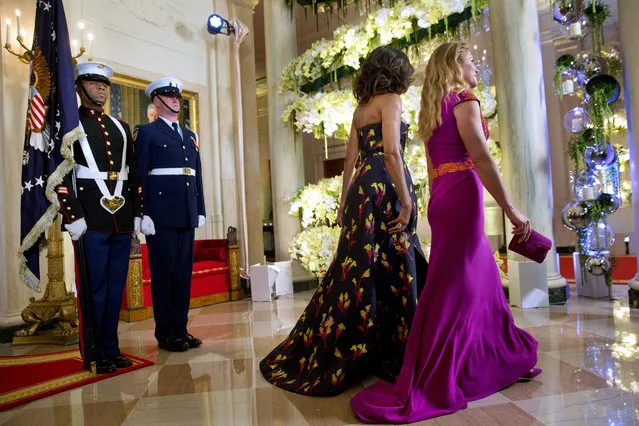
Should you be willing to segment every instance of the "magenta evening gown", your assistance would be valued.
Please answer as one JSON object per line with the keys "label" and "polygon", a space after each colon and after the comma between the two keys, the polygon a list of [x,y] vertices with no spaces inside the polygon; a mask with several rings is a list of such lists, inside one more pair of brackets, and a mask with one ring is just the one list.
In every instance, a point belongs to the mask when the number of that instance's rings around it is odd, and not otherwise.
{"label": "magenta evening gown", "polygon": [[[478,100],[469,89],[458,94],[450,93],[442,101],[442,124],[434,132],[427,146],[434,170],[434,177],[428,209],[428,217],[432,231],[432,244],[426,285],[420,297],[406,349],[403,366],[395,384],[382,380],[357,394],[351,401],[352,410],[364,423],[409,423],[448,414],[467,407],[468,402],[484,398],[512,384],[530,372],[537,363],[537,341],[529,334],[516,326],[504,295],[497,266],[484,230],[483,188],[459,134],[453,109],[458,103]],[[488,137],[488,129],[482,117],[484,132]]]}

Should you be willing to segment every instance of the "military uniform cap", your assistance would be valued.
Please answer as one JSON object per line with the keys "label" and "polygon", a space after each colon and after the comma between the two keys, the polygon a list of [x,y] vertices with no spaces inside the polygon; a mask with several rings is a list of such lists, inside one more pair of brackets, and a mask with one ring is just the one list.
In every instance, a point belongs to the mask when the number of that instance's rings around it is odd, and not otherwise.
{"label": "military uniform cap", "polygon": [[113,70],[108,64],[92,61],[90,62],[78,63],[75,68],[76,80],[97,81],[101,81],[110,85],[110,81],[113,75]]}
{"label": "military uniform cap", "polygon": [[161,95],[181,97],[182,87],[182,82],[178,79],[170,77],[164,77],[154,81],[146,87],[145,92],[151,99],[157,95]]}

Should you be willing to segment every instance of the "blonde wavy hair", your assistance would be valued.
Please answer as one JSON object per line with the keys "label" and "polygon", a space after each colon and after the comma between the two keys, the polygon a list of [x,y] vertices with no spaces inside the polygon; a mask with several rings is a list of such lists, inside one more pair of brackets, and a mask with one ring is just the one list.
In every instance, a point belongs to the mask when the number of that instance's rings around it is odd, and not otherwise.
{"label": "blonde wavy hair", "polygon": [[460,64],[465,53],[470,53],[470,48],[463,42],[449,42],[438,46],[433,52],[426,66],[424,83],[422,89],[420,110],[418,120],[418,135],[427,143],[434,131],[442,122],[442,98],[451,91],[456,91],[466,87]]}

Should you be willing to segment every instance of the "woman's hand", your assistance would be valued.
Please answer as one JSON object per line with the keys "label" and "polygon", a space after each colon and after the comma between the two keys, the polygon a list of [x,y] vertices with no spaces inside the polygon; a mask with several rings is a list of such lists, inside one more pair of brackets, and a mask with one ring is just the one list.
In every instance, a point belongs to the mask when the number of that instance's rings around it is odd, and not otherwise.
{"label": "woman's hand", "polygon": [[509,220],[510,220],[513,226],[512,233],[520,236],[519,241],[520,243],[528,240],[531,234],[531,230],[530,221],[527,217],[522,214],[515,209],[513,209],[512,212],[506,214]]}
{"label": "woman's hand", "polygon": [[391,227],[389,231],[390,233],[394,233],[403,232],[408,224],[409,223],[412,210],[412,202],[403,204],[399,213],[398,217],[390,222],[388,223]]}

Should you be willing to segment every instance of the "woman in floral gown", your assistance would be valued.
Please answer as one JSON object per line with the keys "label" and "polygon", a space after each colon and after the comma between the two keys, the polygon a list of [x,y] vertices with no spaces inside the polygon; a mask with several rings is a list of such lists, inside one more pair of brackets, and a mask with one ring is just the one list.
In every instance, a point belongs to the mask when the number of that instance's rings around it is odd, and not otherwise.
{"label": "woman in floral gown", "polygon": [[[414,71],[404,53],[389,46],[374,49],[363,64],[355,85],[354,94],[359,104],[354,114],[345,163],[342,194],[337,220],[342,229],[335,258],[308,305],[288,337],[260,362],[262,375],[271,383],[288,391],[306,395],[336,396],[368,373],[393,381],[400,370],[406,341],[412,322],[418,296],[426,277],[427,264],[416,233],[417,205],[412,179],[403,159],[407,125],[401,121],[401,95],[407,90]],[[362,161],[355,171],[358,156]]]}

